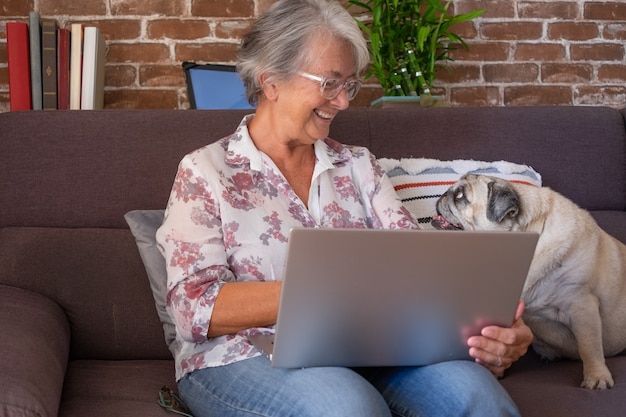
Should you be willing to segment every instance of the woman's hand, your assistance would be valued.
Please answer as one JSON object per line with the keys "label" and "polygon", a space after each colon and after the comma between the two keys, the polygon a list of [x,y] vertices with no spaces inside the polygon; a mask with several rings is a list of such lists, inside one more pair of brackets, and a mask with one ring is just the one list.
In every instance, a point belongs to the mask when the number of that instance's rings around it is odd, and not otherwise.
{"label": "woman's hand", "polygon": [[481,364],[491,371],[495,376],[499,377],[503,376],[505,370],[526,353],[533,339],[532,333],[529,327],[523,321],[522,316],[524,309],[524,304],[520,300],[515,316],[515,320],[510,328],[504,328],[496,326],[488,326],[483,328],[480,336],[473,336],[468,339],[467,343],[470,348],[469,352],[476,362]]}

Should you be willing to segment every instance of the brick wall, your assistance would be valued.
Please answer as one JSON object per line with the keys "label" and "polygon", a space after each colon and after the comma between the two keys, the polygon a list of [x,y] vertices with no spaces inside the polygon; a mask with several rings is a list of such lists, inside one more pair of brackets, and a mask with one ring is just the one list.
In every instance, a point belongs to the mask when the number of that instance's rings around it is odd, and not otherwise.
{"label": "brick wall", "polygon": [[[481,18],[458,26],[458,31],[469,43],[470,51],[456,50],[450,72],[440,71],[435,91],[445,95],[447,102],[455,106],[473,105],[496,106],[544,104],[606,105],[620,108],[626,106],[626,0],[593,1],[583,0],[454,0],[454,5],[458,13],[481,7],[487,10]],[[27,20],[28,11],[37,10],[44,17],[54,17],[63,27],[78,22],[100,26],[107,41],[105,108],[188,108],[185,83],[180,63],[184,61],[232,63],[240,36],[250,24],[273,0],[3,0],[0,10],[0,111],[8,111],[8,73],[6,64],[5,21]],[[366,106],[382,92],[371,79],[353,103],[358,106]]]}

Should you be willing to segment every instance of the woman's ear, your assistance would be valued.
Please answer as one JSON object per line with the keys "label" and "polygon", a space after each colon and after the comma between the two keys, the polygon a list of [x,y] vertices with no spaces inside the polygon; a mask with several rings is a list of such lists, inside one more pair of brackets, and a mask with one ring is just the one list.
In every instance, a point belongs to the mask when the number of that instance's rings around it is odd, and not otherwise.
{"label": "woman's ear", "polygon": [[265,73],[260,75],[259,79],[262,91],[265,98],[271,101],[275,100],[278,96],[278,87],[270,73]]}

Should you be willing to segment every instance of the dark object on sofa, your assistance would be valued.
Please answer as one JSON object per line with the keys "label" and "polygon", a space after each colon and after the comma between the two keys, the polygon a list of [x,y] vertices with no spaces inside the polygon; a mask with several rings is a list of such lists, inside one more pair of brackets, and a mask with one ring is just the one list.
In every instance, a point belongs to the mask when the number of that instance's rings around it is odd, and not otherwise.
{"label": "dark object on sofa", "polygon": [[[134,209],[163,209],[166,203],[178,163],[184,154],[232,132],[247,111],[108,110],[99,111],[15,112],[0,114],[0,334],[0,416],[169,416],[156,403],[161,386],[175,387],[173,368],[144,267],[123,215]],[[520,107],[516,108],[444,108],[401,110],[354,109],[341,113],[333,123],[331,136],[345,143],[365,145],[380,158],[423,157],[445,159],[505,160],[529,165],[542,174],[543,182],[589,210],[606,231],[626,243],[626,111],[587,107]],[[524,416],[619,416],[626,410],[626,356],[607,359],[615,380],[614,389],[600,392],[579,388],[582,373],[581,362],[569,361],[545,364],[531,351],[508,371],[502,382],[518,404]]]}

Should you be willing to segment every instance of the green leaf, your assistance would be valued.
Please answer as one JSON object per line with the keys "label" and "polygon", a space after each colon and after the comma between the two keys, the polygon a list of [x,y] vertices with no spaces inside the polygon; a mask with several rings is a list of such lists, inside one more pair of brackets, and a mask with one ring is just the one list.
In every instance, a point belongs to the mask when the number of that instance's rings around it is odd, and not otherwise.
{"label": "green leaf", "polygon": [[[472,20],[482,15],[484,10],[477,10],[455,15],[448,14],[452,0],[347,0],[348,6],[360,7],[359,26],[369,39],[369,48],[371,55],[371,65],[367,76],[376,76],[387,95],[420,94],[432,87],[435,77],[435,66],[438,61],[444,63],[452,60],[448,53],[459,47],[467,48],[466,42],[450,29],[456,24]],[[363,13],[368,14],[371,18],[366,17],[363,21]]]}

